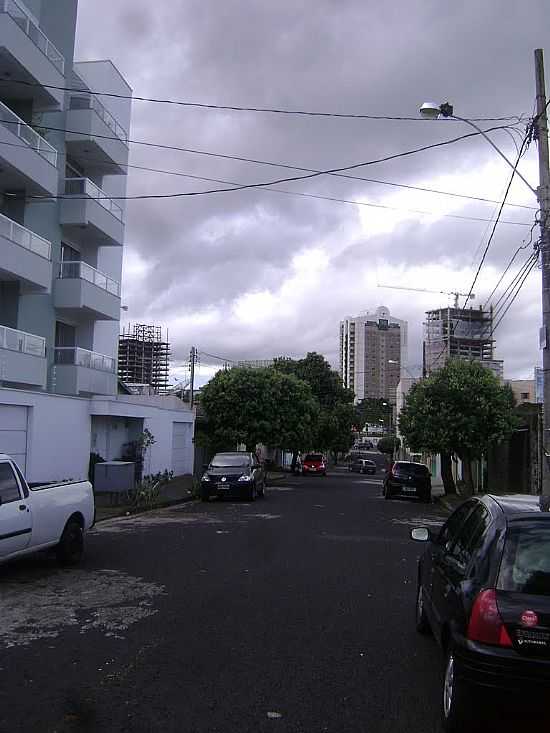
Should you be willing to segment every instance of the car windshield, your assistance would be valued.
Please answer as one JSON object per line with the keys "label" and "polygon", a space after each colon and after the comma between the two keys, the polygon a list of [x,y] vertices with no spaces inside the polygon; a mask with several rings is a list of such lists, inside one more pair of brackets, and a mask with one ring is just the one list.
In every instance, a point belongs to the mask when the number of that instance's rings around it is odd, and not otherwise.
{"label": "car windshield", "polygon": [[324,457],[320,454],[307,454],[304,460],[306,461],[317,462],[322,462]]}
{"label": "car windshield", "polygon": [[250,460],[249,456],[245,454],[241,455],[227,453],[229,454],[217,454],[213,459],[210,465],[214,468],[234,467],[249,466],[250,464]]}
{"label": "car windshield", "polygon": [[504,552],[499,575],[498,589],[523,593],[550,596],[550,522],[541,520],[533,522],[518,522],[510,526],[507,534]]}

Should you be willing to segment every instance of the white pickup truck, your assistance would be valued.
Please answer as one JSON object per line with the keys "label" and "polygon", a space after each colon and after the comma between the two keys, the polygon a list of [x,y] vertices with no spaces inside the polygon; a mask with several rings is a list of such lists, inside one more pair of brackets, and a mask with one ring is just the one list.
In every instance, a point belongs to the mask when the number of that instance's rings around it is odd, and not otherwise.
{"label": "white pickup truck", "polygon": [[55,548],[59,561],[65,564],[77,564],[82,557],[84,546],[84,534],[93,525],[95,517],[95,506],[92,485],[87,481],[40,485],[30,488],[16,463],[8,455],[0,454],[0,562],[50,548]]}

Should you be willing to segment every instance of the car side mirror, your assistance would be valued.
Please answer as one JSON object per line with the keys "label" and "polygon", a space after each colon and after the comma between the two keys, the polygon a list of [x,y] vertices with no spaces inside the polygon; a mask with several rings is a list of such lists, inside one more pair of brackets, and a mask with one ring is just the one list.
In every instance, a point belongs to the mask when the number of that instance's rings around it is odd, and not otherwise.
{"label": "car side mirror", "polygon": [[413,541],[422,542],[427,542],[431,540],[431,534],[429,529],[425,527],[418,527],[411,530],[410,536]]}

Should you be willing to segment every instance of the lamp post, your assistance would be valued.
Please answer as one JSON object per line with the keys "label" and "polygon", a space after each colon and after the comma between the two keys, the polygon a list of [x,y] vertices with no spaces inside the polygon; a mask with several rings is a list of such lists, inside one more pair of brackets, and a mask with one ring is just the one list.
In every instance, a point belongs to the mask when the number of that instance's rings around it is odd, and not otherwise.
{"label": "lamp post", "polygon": [[550,496],[550,378],[546,380],[546,375],[550,370],[550,244],[549,228],[550,208],[550,176],[547,107],[544,72],[543,53],[542,49],[535,49],[536,107],[537,113],[534,119],[535,137],[538,143],[539,177],[539,186],[536,190],[517,169],[517,163],[515,166],[483,130],[471,120],[454,115],[453,106],[447,102],[440,105],[429,102],[422,104],[419,111],[422,118],[434,120],[443,117],[455,119],[467,124],[478,132],[505,161],[538,199],[540,212],[540,251],[542,270],[542,327],[540,331],[540,346],[542,354],[544,380],[543,395],[543,445],[544,455],[542,463],[542,494]]}

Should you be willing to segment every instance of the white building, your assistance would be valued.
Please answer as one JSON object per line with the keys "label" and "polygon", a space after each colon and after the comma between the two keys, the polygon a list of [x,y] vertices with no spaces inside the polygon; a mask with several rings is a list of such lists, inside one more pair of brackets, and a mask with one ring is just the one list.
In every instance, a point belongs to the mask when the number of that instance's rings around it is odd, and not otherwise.
{"label": "white building", "polygon": [[[147,404],[132,398],[117,398],[117,353],[121,304],[120,295],[125,216],[124,203],[116,198],[125,195],[131,103],[131,89],[110,60],[75,62],[74,53],[78,0],[10,0],[0,3],[0,261],[0,452],[17,454],[33,482],[63,477],[82,478],[87,472],[89,455],[104,430],[111,436],[126,421],[126,437],[140,426],[155,425],[157,442],[150,460],[161,469],[192,472],[193,415],[189,410],[171,403]],[[96,89],[126,98],[103,97],[88,93]]]}
{"label": "white building", "polygon": [[356,402],[368,397],[384,399],[394,405],[396,401],[396,389],[401,376],[401,366],[407,362],[407,337],[408,323],[391,315],[388,308],[381,306],[373,313],[366,312],[354,317],[349,317],[340,322],[340,371],[344,386],[354,391]]}

